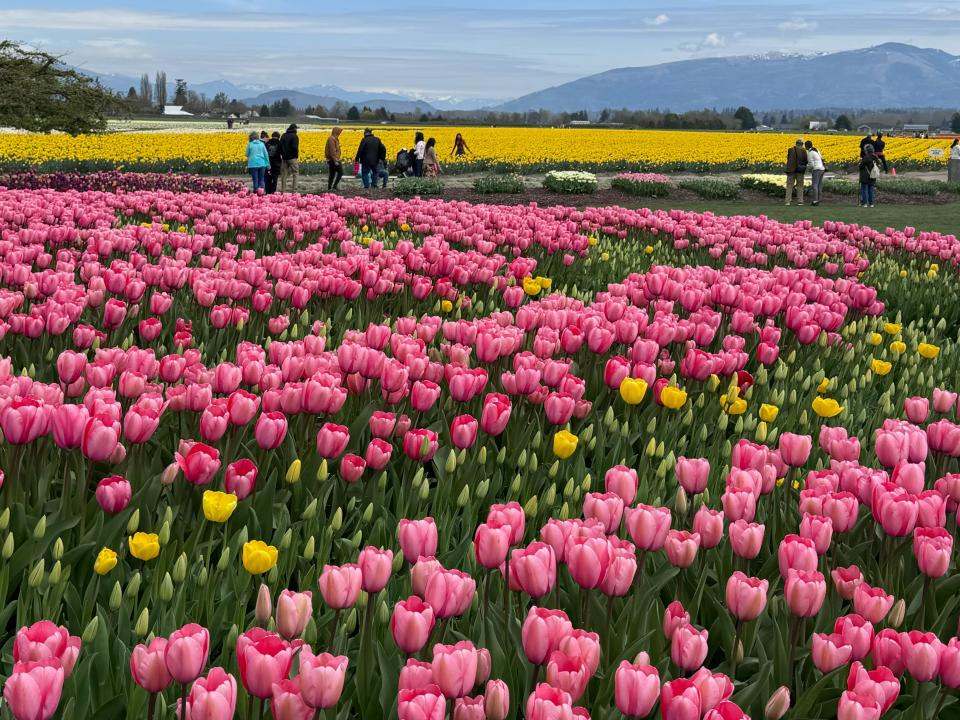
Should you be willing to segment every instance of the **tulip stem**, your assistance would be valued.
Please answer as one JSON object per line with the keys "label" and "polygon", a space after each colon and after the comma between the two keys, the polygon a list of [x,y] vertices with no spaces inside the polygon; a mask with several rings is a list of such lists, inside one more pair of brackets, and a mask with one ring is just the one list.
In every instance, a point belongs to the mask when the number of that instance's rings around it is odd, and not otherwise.
{"label": "tulip stem", "polygon": [[730,667],[731,665],[730,676],[731,680],[735,682],[735,677],[738,661],[738,650],[743,627],[743,622],[741,619],[737,619],[735,627],[735,634],[730,656]]}
{"label": "tulip stem", "polygon": [[[155,716],[156,703],[157,697],[157,693],[150,693],[147,708],[147,720],[153,720]],[[181,714],[185,715],[185,711]]]}
{"label": "tulip stem", "polygon": [[180,705],[182,717],[187,717],[187,702],[189,690],[189,687],[187,683],[183,683],[181,693],[181,705]]}
{"label": "tulip stem", "polygon": [[935,711],[931,717],[935,718],[939,718],[942,709],[948,696],[948,692],[945,686],[941,689],[940,698],[936,707]]}
{"label": "tulip stem", "polygon": [[331,654],[335,654],[335,643],[337,636],[337,632],[341,609],[337,608],[335,612],[331,625],[331,630],[329,644]]}
{"label": "tulip stem", "polygon": [[260,706],[258,716],[261,720],[265,715],[266,709],[266,698],[260,698]]}

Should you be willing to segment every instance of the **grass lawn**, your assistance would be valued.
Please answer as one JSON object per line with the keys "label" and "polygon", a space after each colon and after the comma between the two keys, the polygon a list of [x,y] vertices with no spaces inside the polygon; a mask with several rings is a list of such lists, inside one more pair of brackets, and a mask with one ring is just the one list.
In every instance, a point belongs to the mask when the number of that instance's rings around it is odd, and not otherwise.
{"label": "grass lawn", "polygon": [[782,202],[728,201],[716,201],[700,200],[684,201],[665,199],[646,198],[630,204],[634,207],[648,207],[652,209],[681,209],[701,212],[710,211],[720,215],[764,215],[783,222],[793,222],[799,220],[810,220],[819,225],[828,219],[865,225],[878,229],[889,227],[900,228],[911,226],[921,230],[960,235],[960,202],[952,202],[947,204],[879,205],[873,208],[861,208],[851,204],[808,206],[785,206]]}

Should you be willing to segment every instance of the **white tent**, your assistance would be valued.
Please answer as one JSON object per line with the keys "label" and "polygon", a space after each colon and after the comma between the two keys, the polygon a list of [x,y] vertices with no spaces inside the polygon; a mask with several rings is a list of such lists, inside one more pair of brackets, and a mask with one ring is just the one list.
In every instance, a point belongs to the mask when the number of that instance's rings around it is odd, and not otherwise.
{"label": "white tent", "polygon": [[163,115],[170,116],[192,116],[192,113],[183,110],[182,106],[176,105],[164,105]]}

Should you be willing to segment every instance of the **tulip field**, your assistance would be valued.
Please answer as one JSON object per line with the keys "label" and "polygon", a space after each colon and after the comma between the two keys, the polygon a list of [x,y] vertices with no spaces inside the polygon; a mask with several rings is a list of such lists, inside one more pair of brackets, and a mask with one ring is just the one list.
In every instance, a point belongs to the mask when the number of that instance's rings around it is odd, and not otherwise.
{"label": "tulip field", "polygon": [[[581,128],[511,127],[376,127],[374,132],[383,140],[391,160],[401,148],[412,149],[416,129],[436,139],[439,159],[446,173],[515,170],[534,172],[561,169],[709,172],[752,170],[781,172],[796,134]],[[0,169],[41,168],[44,172],[110,170],[165,172],[172,170],[205,174],[244,174],[247,130],[284,130],[284,125],[265,120],[260,124],[232,131],[191,130],[182,124],[171,132],[112,132],[74,136],[31,134],[0,134]],[[951,138],[919,139],[905,136],[887,138],[886,158],[899,169],[945,169]],[[857,165],[860,136],[838,134],[811,135],[831,169]],[[324,150],[328,129],[300,129],[300,171],[327,174]],[[363,134],[362,126],[346,126],[341,137],[344,157],[351,163]],[[459,158],[450,155],[456,133],[463,132],[471,152]]]}
{"label": "tulip field", "polygon": [[672,211],[496,205],[189,189],[187,181],[173,189],[65,190],[34,186],[0,191],[0,557],[2,719],[380,720],[556,720],[660,717],[664,720],[935,718],[960,716],[960,578],[954,552],[960,496],[960,293],[957,238],[930,232]]}

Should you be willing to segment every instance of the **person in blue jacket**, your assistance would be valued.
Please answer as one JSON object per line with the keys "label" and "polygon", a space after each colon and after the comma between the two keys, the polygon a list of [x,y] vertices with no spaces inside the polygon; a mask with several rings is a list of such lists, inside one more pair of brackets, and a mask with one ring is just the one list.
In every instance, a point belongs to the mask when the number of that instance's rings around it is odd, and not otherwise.
{"label": "person in blue jacket", "polygon": [[265,145],[258,137],[257,133],[254,131],[249,133],[249,141],[246,149],[247,167],[252,179],[252,191],[265,190],[265,181],[267,168],[270,166],[270,159]]}

